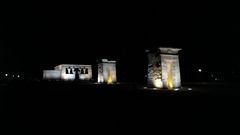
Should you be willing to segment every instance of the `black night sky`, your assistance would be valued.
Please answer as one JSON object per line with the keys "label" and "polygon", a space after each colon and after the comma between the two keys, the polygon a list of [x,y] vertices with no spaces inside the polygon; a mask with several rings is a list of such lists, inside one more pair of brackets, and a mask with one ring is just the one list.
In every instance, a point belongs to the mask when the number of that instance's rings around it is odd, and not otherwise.
{"label": "black night sky", "polygon": [[[239,4],[222,2],[205,3],[201,1],[193,2],[160,2],[156,3],[120,1],[108,2],[82,1],[74,2],[66,1],[44,2],[40,1],[30,2],[17,1],[4,4],[0,4],[1,13],[0,20],[0,117],[1,124],[0,132],[6,131],[7,134],[19,134],[20,132],[32,134],[42,132],[42,134],[49,133],[61,133],[70,134],[79,132],[91,134],[93,132],[108,134],[144,134],[148,135],[155,134],[170,134],[174,132],[178,134],[216,134],[216,132],[230,134],[238,132],[240,118],[239,103],[240,95],[239,91],[240,73],[239,51],[240,35]],[[174,66],[166,66],[168,70],[167,79],[162,79],[165,71],[158,68],[153,73],[152,86],[147,84],[146,75],[147,70],[146,49],[155,49],[159,47],[170,47],[183,48],[179,53],[181,77],[181,86],[174,87],[175,83],[179,83],[178,77],[174,77],[171,71]],[[76,71],[74,81],[65,81],[61,78],[53,80],[53,74],[48,81],[43,79],[43,70],[51,69],[60,64],[93,64],[93,79],[87,80],[80,80]],[[108,69],[108,83],[96,83],[97,59],[117,60],[117,82],[112,84],[114,71]],[[88,75],[91,72],[86,69],[84,74]],[[151,66],[158,67],[159,62]],[[167,80],[167,88],[163,85]],[[79,70],[74,66],[75,71]]]}
{"label": "black night sky", "polygon": [[235,72],[240,66],[237,59],[239,55],[237,48],[239,41],[238,39],[240,30],[239,25],[238,15],[239,8],[233,3],[189,3],[185,2],[171,3],[110,3],[74,3],[66,2],[28,3],[21,2],[8,4],[4,10],[4,16],[1,17],[1,51],[0,55],[1,69],[2,73],[9,72],[9,73],[16,72],[37,76],[41,76],[42,69],[51,69],[56,65],[65,63],[90,64],[95,64],[97,59],[105,58],[117,60],[120,79],[124,81],[129,80],[134,80],[135,76],[143,79],[145,68],[144,69],[145,58],[144,50],[161,46],[174,47],[179,47],[184,50],[180,53],[181,61],[181,69],[183,73],[183,77],[199,68],[210,71],[227,73],[227,71]]}

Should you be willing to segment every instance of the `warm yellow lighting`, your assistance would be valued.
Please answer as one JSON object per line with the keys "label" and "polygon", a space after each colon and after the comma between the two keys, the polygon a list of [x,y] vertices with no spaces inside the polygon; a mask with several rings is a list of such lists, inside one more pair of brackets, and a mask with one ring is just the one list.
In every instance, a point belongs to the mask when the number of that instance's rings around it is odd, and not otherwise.
{"label": "warm yellow lighting", "polygon": [[156,79],[156,81],[155,79],[153,83],[156,88],[163,88],[163,84],[161,79]]}
{"label": "warm yellow lighting", "polygon": [[168,70],[169,68],[168,73],[167,86],[168,89],[173,89],[173,80],[172,67],[172,63],[170,63],[172,62],[168,63]]}
{"label": "warm yellow lighting", "polygon": [[[167,83],[167,85],[168,89],[172,89],[173,87],[173,83],[171,79],[169,79]],[[170,78],[170,77],[169,76],[169,78]]]}
{"label": "warm yellow lighting", "polygon": [[110,71],[109,69],[108,73],[108,77],[107,84],[112,84],[113,82],[111,69]]}

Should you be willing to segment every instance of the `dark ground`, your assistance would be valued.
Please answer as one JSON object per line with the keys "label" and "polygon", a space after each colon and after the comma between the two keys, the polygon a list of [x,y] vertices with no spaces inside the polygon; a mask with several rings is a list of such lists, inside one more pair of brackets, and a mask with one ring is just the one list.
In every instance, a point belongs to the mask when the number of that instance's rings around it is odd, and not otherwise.
{"label": "dark ground", "polygon": [[195,135],[196,134],[222,133],[231,134],[236,132],[239,126],[239,111],[238,111],[240,96],[237,86],[229,85],[219,85],[198,84],[192,85],[192,91],[185,90],[189,87],[184,87],[182,91],[161,91],[145,90],[140,86],[132,84],[104,85],[97,85],[70,83],[48,82],[26,83],[14,82],[10,85],[0,87],[1,97],[1,121],[3,124],[1,132],[5,132],[11,134],[15,133],[34,134],[39,133],[43,134],[50,133],[58,133],[71,134],[75,133],[92,134],[146,134],[170,134],[174,133]]}

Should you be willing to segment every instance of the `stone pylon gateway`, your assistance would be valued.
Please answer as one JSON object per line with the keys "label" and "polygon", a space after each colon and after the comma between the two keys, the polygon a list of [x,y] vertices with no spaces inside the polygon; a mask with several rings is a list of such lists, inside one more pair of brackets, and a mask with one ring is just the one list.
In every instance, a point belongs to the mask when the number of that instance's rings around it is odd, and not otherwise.
{"label": "stone pylon gateway", "polygon": [[117,81],[116,61],[110,61],[106,59],[102,59],[101,61],[98,61],[98,83],[103,83],[112,84],[117,82]]}
{"label": "stone pylon gateway", "polygon": [[147,77],[148,85],[149,87],[164,88],[172,89],[181,87],[180,67],[179,63],[179,59],[178,52],[182,49],[174,48],[168,48],[160,47],[158,51],[152,52],[151,52],[148,50],[146,50],[148,58],[148,68]]}

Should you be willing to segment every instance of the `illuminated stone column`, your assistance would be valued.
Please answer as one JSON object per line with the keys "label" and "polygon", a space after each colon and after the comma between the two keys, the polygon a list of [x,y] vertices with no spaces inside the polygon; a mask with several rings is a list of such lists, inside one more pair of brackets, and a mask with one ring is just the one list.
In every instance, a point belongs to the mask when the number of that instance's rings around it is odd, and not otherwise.
{"label": "illuminated stone column", "polygon": [[180,67],[179,63],[179,59],[178,52],[182,49],[172,48],[159,48],[161,53],[160,56],[161,56],[162,74],[163,87],[166,88],[170,89],[182,87],[181,86]]}
{"label": "illuminated stone column", "polygon": [[179,62],[178,51],[182,50],[181,49],[173,48],[159,48],[159,51],[151,52],[147,50],[146,52],[148,53],[148,71],[147,76],[148,86],[151,87],[162,88],[166,88],[170,89],[177,88],[181,87],[180,69]]}
{"label": "illuminated stone column", "polygon": [[161,59],[160,54],[155,52],[153,53],[152,53],[147,50],[146,52],[148,53],[148,71],[147,76],[148,86],[152,87],[161,88],[163,87],[162,80],[162,74]]}
{"label": "illuminated stone column", "polygon": [[116,61],[109,61],[106,59],[102,59],[102,60],[98,62],[98,83],[103,83],[112,84],[117,82],[116,67]]}

